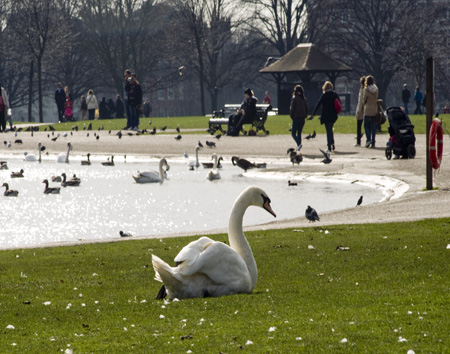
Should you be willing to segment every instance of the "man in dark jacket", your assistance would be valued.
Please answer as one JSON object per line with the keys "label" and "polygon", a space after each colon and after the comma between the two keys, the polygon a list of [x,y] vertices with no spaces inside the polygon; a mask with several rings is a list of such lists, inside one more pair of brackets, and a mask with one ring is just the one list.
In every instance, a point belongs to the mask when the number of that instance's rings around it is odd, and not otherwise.
{"label": "man in dark jacket", "polygon": [[65,109],[66,95],[62,87],[62,83],[58,83],[57,85],[57,89],[55,92],[55,102],[57,106],[58,114],[58,121],[62,121],[63,119]]}
{"label": "man in dark jacket", "polygon": [[408,104],[411,97],[411,94],[407,87],[407,86],[406,82],[403,86],[402,95],[402,100],[404,107],[405,112],[407,115],[409,114],[408,109]]}

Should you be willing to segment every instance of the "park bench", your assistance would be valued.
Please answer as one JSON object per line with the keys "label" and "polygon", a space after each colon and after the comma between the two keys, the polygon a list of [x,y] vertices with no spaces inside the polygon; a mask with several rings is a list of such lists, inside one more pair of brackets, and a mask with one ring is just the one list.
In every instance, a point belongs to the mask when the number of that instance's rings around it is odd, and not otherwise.
{"label": "park bench", "polygon": [[[229,116],[236,113],[239,108],[240,110],[241,104],[225,104],[223,109],[219,111],[214,111],[212,116],[209,120],[209,130],[213,132],[218,130],[224,134],[226,133],[226,128],[225,130],[221,127],[224,125],[228,125],[229,120]],[[272,106],[268,104],[256,104],[256,114],[253,120],[244,120],[244,121],[242,126],[246,125],[251,124],[257,134],[261,129],[266,135],[270,132],[265,129],[264,125],[266,121],[270,111],[272,111]],[[247,131],[246,132],[242,127],[241,132],[246,135]]]}

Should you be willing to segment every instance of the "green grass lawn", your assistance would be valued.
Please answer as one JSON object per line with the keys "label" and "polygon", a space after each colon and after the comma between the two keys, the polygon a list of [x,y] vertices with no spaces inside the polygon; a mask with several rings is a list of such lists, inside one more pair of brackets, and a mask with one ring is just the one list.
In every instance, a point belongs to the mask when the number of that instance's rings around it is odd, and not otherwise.
{"label": "green grass lawn", "polygon": [[[334,226],[249,232],[247,236],[252,247],[259,269],[258,282],[253,294],[177,301],[154,300],[161,283],[155,282],[151,261],[152,252],[171,263],[174,257],[192,238],[174,238],[159,240],[128,240],[124,242],[66,247],[0,251],[0,299],[1,323],[0,348],[2,353],[41,353],[62,352],[70,346],[76,353],[404,353],[411,349],[416,353],[444,353],[449,351],[450,331],[450,266],[448,261],[450,254],[450,219],[405,223]],[[212,235],[214,239],[225,241],[226,235]],[[345,251],[336,250],[337,246],[350,247]]]}
{"label": "green grass lawn", "polygon": [[[140,129],[151,129],[155,127],[158,129],[166,125],[168,129],[175,129],[178,125],[184,134],[205,132],[208,127],[208,117],[197,116],[195,117],[180,117],[158,118],[140,118]],[[126,126],[126,119],[112,119],[110,120],[102,120],[79,122],[72,122],[53,124],[52,125],[56,130],[61,131],[71,130],[73,126],[77,126],[81,130],[84,124],[92,123],[94,131],[101,126],[106,130],[119,130]],[[291,120],[289,116],[269,116],[265,125],[266,129],[270,131],[270,134],[290,134],[289,130],[291,126]],[[335,125],[335,134],[356,134],[356,121],[354,116],[340,116]],[[315,129],[318,134],[325,134],[325,128],[322,124],[321,126],[317,115],[314,120],[306,122],[303,132],[310,135]],[[415,127],[415,134],[425,134],[426,115],[411,115],[410,118]],[[449,122],[450,127],[450,114],[443,114],[439,116],[445,122]],[[382,126],[383,134],[387,134],[388,122]],[[183,129],[194,129],[194,131],[183,131]],[[44,130],[45,126],[39,129]],[[249,128],[247,124],[244,128]],[[152,124],[149,124],[149,119]]]}

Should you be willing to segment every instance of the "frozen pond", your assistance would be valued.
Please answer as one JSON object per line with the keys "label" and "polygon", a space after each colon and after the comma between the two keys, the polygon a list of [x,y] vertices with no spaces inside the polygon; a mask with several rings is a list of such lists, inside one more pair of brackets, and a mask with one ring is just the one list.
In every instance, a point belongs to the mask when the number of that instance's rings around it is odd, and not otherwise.
{"label": "frozen pond", "polygon": [[[0,184],[8,182],[11,188],[19,191],[19,197],[5,197],[1,188],[0,239],[0,248],[26,247],[55,242],[71,242],[79,240],[118,238],[120,229],[135,236],[169,234],[174,233],[211,230],[227,227],[229,213],[236,198],[247,186],[256,185],[264,189],[272,200],[272,207],[280,220],[304,215],[307,205],[313,206],[320,214],[326,211],[354,207],[360,195],[364,195],[364,204],[378,202],[384,198],[382,191],[355,183],[337,183],[315,182],[310,179],[298,182],[298,186],[289,188],[286,177],[264,178],[243,176],[241,169],[226,162],[220,172],[222,180],[210,181],[205,178],[208,170],[201,166],[193,172],[181,161],[168,161],[170,165],[169,178],[162,183],[136,184],[132,177],[139,170],[158,170],[158,160],[142,162],[124,162],[123,156],[117,156],[114,167],[101,166],[100,160],[105,161],[105,157],[99,157],[89,166],[81,166],[80,157],[74,156],[69,164],[57,163],[53,160],[45,160],[41,163],[24,161],[18,158],[1,158],[8,161],[9,170],[0,170]],[[75,173],[82,181],[79,187],[62,187],[60,195],[45,195],[43,180],[48,178],[51,187],[60,185],[51,181],[51,177],[64,172],[70,177]],[[254,225],[276,220],[262,209],[249,207],[244,219],[244,225]],[[11,171],[18,172],[23,167],[25,178],[10,178]],[[277,166],[269,165],[268,170]]]}

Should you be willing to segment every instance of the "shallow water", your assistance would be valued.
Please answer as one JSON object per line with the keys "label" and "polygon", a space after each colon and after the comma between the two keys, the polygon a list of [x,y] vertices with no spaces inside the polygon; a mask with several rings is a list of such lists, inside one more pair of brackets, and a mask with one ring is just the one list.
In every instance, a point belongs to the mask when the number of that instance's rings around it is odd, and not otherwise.
{"label": "shallow water", "polygon": [[[7,159],[9,170],[0,170],[0,183],[8,182],[11,188],[19,191],[18,198],[4,197],[1,188],[0,248],[27,247],[56,242],[113,238],[118,238],[120,229],[135,236],[144,235],[158,235],[185,232],[204,231],[227,227],[229,213],[237,196],[248,186],[257,185],[266,191],[272,201],[272,207],[279,220],[302,216],[308,204],[313,206],[320,214],[327,211],[354,207],[360,195],[364,195],[364,204],[379,202],[384,196],[381,190],[357,184],[314,182],[310,179],[298,182],[298,186],[288,186],[287,179],[280,176],[274,179],[243,176],[242,170],[228,163],[220,170],[221,180],[209,181],[205,178],[208,170],[202,167],[190,172],[184,163],[170,161],[169,179],[162,183],[136,184],[131,176],[139,170],[157,170],[159,163],[155,160],[137,163],[118,161],[114,167],[105,167],[95,160],[91,166],[81,166],[80,161],[73,159],[70,164],[62,164],[52,161],[26,162],[17,159]],[[44,195],[43,179],[48,179],[52,187],[60,184],[51,182],[51,177],[64,172],[70,177],[75,173],[82,181],[79,187],[62,187],[60,195]],[[252,225],[274,221],[273,216],[259,208],[250,207],[244,218],[244,225]],[[25,179],[10,178],[10,172],[25,170]],[[268,169],[278,166],[269,164]]]}

